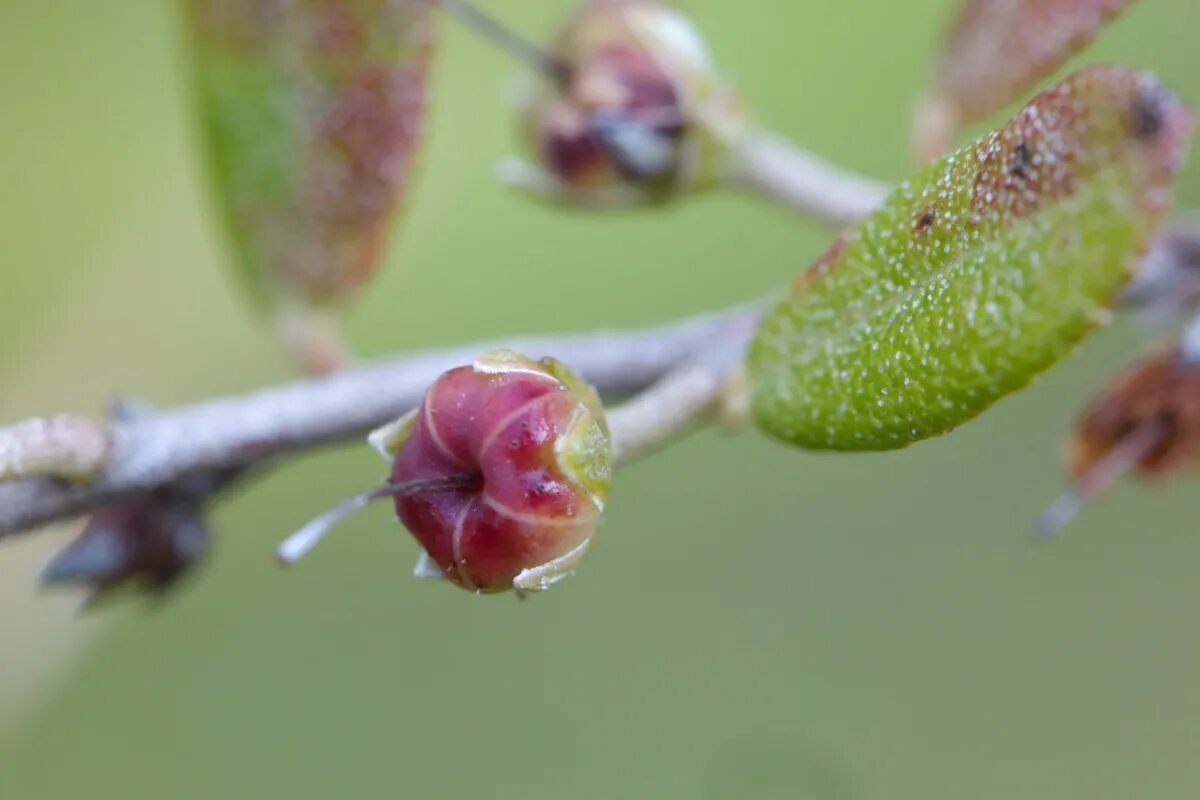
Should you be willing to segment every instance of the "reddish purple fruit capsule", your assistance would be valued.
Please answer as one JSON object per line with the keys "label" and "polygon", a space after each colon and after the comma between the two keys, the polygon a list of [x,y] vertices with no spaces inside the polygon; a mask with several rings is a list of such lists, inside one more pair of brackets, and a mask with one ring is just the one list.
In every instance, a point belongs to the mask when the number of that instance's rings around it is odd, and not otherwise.
{"label": "reddish purple fruit capsule", "polygon": [[424,549],[415,573],[424,577],[443,577],[467,589],[482,593],[542,590],[569,574],[583,556],[598,526],[609,487],[612,455],[602,409],[593,390],[564,366],[548,358],[537,362],[507,350],[483,355],[471,365],[452,369],[435,380],[418,409],[371,435],[371,443],[393,464],[388,486],[354,499],[296,535],[280,549],[281,559],[291,561],[307,550],[332,522],[371,499],[393,495],[398,516]]}

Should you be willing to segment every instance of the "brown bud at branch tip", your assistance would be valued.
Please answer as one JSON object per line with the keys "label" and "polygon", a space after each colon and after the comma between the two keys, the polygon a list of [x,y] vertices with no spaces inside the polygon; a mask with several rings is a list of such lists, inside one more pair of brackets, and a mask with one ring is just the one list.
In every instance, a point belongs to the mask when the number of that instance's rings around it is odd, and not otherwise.
{"label": "brown bud at branch tip", "polygon": [[1075,481],[1073,488],[1048,508],[1039,520],[1038,531],[1043,536],[1055,535],[1088,504],[1126,474],[1136,471],[1145,477],[1166,477],[1200,460],[1200,363],[1176,347],[1155,354],[1118,377],[1081,416],[1067,450],[1067,466]]}

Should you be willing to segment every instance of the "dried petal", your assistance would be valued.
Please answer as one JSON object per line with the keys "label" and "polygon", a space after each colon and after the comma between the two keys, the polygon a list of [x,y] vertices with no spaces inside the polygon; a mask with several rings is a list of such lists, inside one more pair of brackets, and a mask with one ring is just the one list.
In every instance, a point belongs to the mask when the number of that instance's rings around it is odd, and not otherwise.
{"label": "dried petal", "polygon": [[89,585],[94,591],[93,599],[124,585],[133,584],[154,592],[162,592],[172,587],[206,553],[209,536],[199,504],[165,493],[108,509],[93,515],[79,536],[53,559],[43,571],[42,582],[47,585],[68,583]]}
{"label": "dried petal", "polygon": [[1183,358],[1177,347],[1153,355],[1132,367],[1110,384],[1081,416],[1068,451],[1068,463],[1071,473],[1077,477],[1084,475],[1109,453],[1139,430],[1157,428],[1160,432],[1157,442],[1137,461],[1138,468],[1146,475],[1163,475],[1200,461],[1200,364]]}
{"label": "dried petal", "polygon": [[945,432],[973,417],[1063,357],[1088,332],[1107,318],[1107,307],[1169,209],[1172,183],[1190,134],[1191,115],[1149,75],[1105,66],[1084,69],[1035,99],[1007,126],[930,166],[895,191],[879,210],[848,232],[794,286],[790,296],[764,321],[750,354],[754,417],[769,433],[797,445],[821,449],[888,449]]}
{"label": "dried petal", "polygon": [[1088,43],[1133,0],[966,0],[949,34],[934,73],[933,86],[917,112],[916,148],[925,161],[944,153],[961,123],[979,120],[1021,97]]}

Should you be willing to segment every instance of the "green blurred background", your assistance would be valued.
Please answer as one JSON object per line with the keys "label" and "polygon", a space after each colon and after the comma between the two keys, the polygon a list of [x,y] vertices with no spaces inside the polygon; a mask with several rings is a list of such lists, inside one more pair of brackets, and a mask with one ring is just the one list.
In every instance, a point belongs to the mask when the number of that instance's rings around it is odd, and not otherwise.
{"label": "green blurred background", "polygon": [[[328,503],[379,478],[379,464],[364,446],[293,462],[219,508],[219,544],[207,567],[164,606],[128,601],[99,616],[76,617],[73,596],[36,594],[34,574],[66,529],[0,547],[0,798],[406,797],[585,798],[1176,798],[1200,793],[1199,536],[1195,484],[1122,488],[1051,547],[1030,544],[1029,521],[1060,488],[1059,443],[1082,399],[1153,337],[1120,323],[1051,375],[952,436],[889,455],[843,456],[795,453],[756,436],[702,435],[619,475],[600,543],[576,578],[533,602],[474,596],[408,578],[416,547],[381,507],[363,515],[301,569],[283,575],[270,558],[276,540]],[[227,275],[199,176],[172,3],[6,0],[0,7],[0,186],[0,412],[5,420],[51,410],[100,411],[111,396],[130,392],[166,405],[281,380],[289,373],[265,332],[251,320]],[[515,68],[489,47],[448,23],[436,83],[434,116],[413,202],[385,273],[349,318],[350,338],[365,353],[534,331],[647,323],[751,297],[785,282],[821,250],[830,233],[752,199],[723,194],[647,215],[573,216],[524,203],[491,180],[494,161],[513,148],[502,80]],[[951,5],[943,0],[820,3],[696,0],[687,4],[762,120],[837,161],[894,180],[905,175],[907,120]],[[1086,56],[1152,68],[1193,103],[1200,103],[1196,0],[1139,3]],[[542,35],[570,8],[570,0],[485,2],[523,30]],[[1183,177],[1181,206],[1200,204],[1200,163]],[[557,287],[583,285],[564,307]]]}

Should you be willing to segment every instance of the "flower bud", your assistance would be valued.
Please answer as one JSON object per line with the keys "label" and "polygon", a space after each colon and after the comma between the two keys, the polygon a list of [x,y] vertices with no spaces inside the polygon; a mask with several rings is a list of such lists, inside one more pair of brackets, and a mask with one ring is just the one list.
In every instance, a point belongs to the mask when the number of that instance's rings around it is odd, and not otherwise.
{"label": "flower bud", "polygon": [[352,498],[313,521],[284,542],[277,554],[287,564],[304,554],[342,518],[375,499],[392,496],[398,517],[424,549],[414,573],[421,577],[442,577],[477,593],[541,591],[570,573],[584,554],[598,526],[609,489],[612,454],[602,408],[594,390],[563,365],[549,358],[536,361],[503,349],[483,355],[472,364],[449,370],[434,381],[418,409],[371,434],[370,441],[392,466],[388,484]]}
{"label": "flower bud", "polygon": [[393,454],[392,485],[468,472],[477,477],[471,485],[457,490],[395,497],[396,513],[427,552],[424,569],[432,568],[464,588],[486,592],[543,589],[568,574],[585,552],[598,526],[610,483],[611,455],[603,414],[594,392],[562,365],[548,359],[536,362],[504,350],[484,355],[473,364],[446,372],[431,386],[420,408],[384,436],[384,451]]}
{"label": "flower bud", "polygon": [[703,37],[687,17],[666,3],[649,0],[590,0],[569,20],[552,44],[552,56],[561,67],[553,80],[523,99],[522,132],[531,145],[539,165],[510,165],[504,176],[510,182],[552,199],[593,206],[617,206],[666,199],[680,191],[711,187],[721,176],[726,143],[743,125],[741,106],[733,91],[718,78]]}

